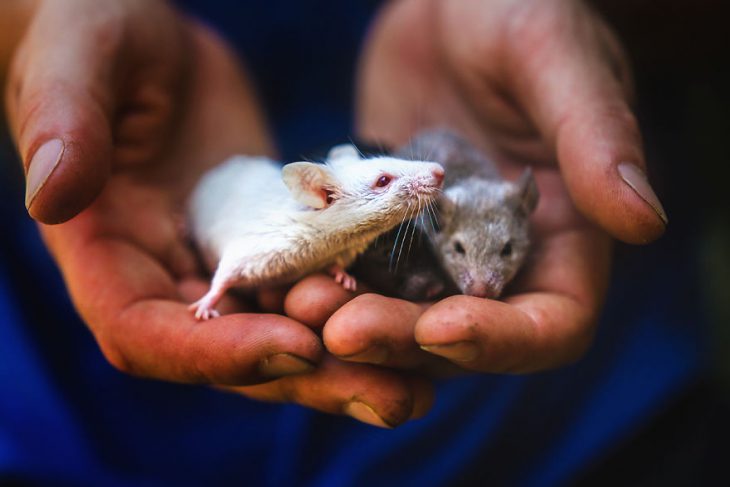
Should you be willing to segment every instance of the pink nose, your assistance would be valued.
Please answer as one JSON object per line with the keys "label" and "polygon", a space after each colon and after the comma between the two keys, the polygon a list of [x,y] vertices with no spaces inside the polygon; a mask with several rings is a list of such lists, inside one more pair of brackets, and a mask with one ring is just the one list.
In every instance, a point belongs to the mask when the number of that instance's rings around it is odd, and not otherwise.
{"label": "pink nose", "polygon": [[436,185],[440,188],[443,183],[444,178],[444,174],[445,174],[443,169],[434,169],[432,173],[432,174],[436,181]]}
{"label": "pink nose", "polygon": [[465,294],[476,297],[494,299],[497,295],[496,290],[484,282],[474,282],[465,290]]}

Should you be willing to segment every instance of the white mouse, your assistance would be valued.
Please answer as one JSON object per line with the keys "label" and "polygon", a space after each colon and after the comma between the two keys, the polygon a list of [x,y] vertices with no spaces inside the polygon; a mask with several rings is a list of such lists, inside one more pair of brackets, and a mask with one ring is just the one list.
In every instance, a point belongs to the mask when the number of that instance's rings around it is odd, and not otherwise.
{"label": "white mouse", "polygon": [[326,270],[348,290],[354,290],[357,282],[344,270],[376,237],[415,215],[439,193],[444,177],[444,169],[437,163],[405,160],[391,157],[362,158],[354,145],[345,145],[332,148],[325,163],[297,162],[283,166],[265,157],[235,156],[205,174],[194,190],[189,202],[188,214],[191,234],[210,270],[215,269],[210,291],[189,307],[199,320],[219,316],[214,306],[230,287],[249,289],[290,283],[312,272]]}

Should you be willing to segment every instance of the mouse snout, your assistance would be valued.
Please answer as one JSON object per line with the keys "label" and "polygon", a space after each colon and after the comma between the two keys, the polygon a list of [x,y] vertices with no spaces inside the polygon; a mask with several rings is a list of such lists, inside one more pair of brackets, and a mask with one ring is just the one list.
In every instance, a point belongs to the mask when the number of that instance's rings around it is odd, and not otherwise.
{"label": "mouse snout", "polygon": [[443,184],[444,178],[445,173],[443,168],[439,165],[432,170],[432,175],[435,181],[435,185],[440,188]]}
{"label": "mouse snout", "polygon": [[498,296],[497,295],[496,291],[492,288],[485,282],[474,282],[468,286],[464,291],[464,294],[471,296],[483,298],[488,298],[492,299]]}
{"label": "mouse snout", "polygon": [[427,167],[423,170],[419,169],[418,173],[409,179],[405,187],[408,192],[413,196],[424,195],[429,195],[433,196],[438,189],[440,189],[443,183],[445,172],[441,165],[436,163],[427,163]]}
{"label": "mouse snout", "polygon": [[495,299],[501,294],[501,285],[497,276],[492,274],[486,279],[472,279],[466,286],[464,290],[464,294],[477,297]]}

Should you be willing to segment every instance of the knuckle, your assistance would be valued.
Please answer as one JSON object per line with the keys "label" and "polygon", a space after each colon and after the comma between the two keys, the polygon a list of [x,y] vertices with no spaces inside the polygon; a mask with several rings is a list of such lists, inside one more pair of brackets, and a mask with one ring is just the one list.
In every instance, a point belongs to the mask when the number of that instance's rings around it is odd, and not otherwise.
{"label": "knuckle", "polygon": [[617,110],[617,111],[614,115],[621,125],[627,130],[631,131],[631,133],[638,135],[640,131],[638,121],[635,115],[628,107],[624,105],[621,109]]}
{"label": "knuckle", "polygon": [[351,303],[355,306],[365,306],[367,307],[379,304],[382,300],[387,299],[383,296],[375,293],[366,293],[352,299]]}
{"label": "knuckle", "polygon": [[281,379],[271,384],[275,384],[277,400],[279,402],[296,404],[307,407],[314,407],[314,405],[308,404],[304,396],[299,387],[301,381],[294,377]]}
{"label": "knuckle", "polygon": [[534,328],[534,332],[530,340],[532,345],[526,348],[526,352],[513,370],[522,373],[553,369],[575,363],[585,356],[593,342],[595,334],[595,317],[586,316],[582,318],[576,316],[573,323],[563,329],[562,333],[556,334],[552,321],[546,317],[537,321],[538,325]]}
{"label": "knuckle", "polygon": [[503,27],[506,38],[512,45],[536,48],[543,44],[545,40],[554,35],[565,31],[565,27],[575,18],[575,2],[570,1],[542,0],[516,1],[506,15],[506,21]]}
{"label": "knuckle", "polygon": [[121,348],[116,345],[113,341],[107,338],[101,338],[97,337],[97,342],[103,355],[110,365],[120,372],[130,375],[137,375],[136,371],[131,362]]}
{"label": "knuckle", "polygon": [[586,327],[590,330],[586,330],[573,336],[566,347],[563,355],[560,359],[560,365],[570,365],[576,363],[585,356],[591,347],[594,339],[593,327]]}

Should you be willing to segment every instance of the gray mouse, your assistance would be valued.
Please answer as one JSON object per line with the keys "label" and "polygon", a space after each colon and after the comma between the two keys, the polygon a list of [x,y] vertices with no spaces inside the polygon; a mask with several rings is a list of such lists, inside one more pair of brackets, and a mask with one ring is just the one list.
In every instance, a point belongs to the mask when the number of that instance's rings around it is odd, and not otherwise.
{"label": "gray mouse", "polygon": [[327,270],[345,289],[355,290],[356,280],[344,270],[376,237],[411,217],[439,194],[444,176],[444,169],[437,163],[408,161],[386,156],[363,158],[352,145],[342,145],[331,149],[325,164],[297,162],[283,166],[267,158],[236,156],[207,172],[193,191],[188,206],[190,232],[208,267],[214,273],[209,292],[189,307],[198,319],[207,319],[219,315],[213,306],[231,286],[249,289],[290,283],[312,272]]}
{"label": "gray mouse", "polygon": [[[514,182],[507,181],[500,174],[495,164],[466,139],[452,132],[440,128],[420,132],[406,145],[394,153],[398,157],[416,159],[424,156],[441,164],[446,172],[443,194],[437,199],[438,221],[432,228],[426,219],[421,219],[417,229],[428,236],[428,244],[411,246],[413,265],[406,262],[390,276],[379,276],[370,270],[363,280],[391,295],[413,300],[434,299],[453,292],[452,282],[464,294],[480,297],[495,298],[499,297],[507,283],[515,276],[526,258],[529,248],[529,216],[538,204],[539,194],[535,181],[529,168]],[[383,258],[372,248],[360,260],[371,261],[371,265],[361,264],[356,267],[369,269]],[[395,230],[382,239],[389,242],[394,239]],[[433,293],[440,286],[443,292]],[[444,272],[449,279],[442,278]]]}

